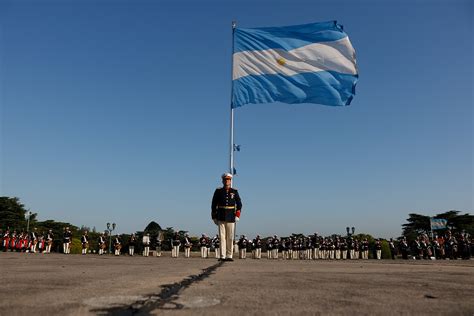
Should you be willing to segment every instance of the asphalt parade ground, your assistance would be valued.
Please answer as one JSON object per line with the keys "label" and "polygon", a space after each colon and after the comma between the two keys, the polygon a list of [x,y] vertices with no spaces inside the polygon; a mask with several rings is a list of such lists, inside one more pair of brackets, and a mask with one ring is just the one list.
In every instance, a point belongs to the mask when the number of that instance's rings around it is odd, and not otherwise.
{"label": "asphalt parade ground", "polygon": [[368,260],[325,261],[249,259],[230,262],[219,262],[215,259],[200,259],[198,253],[193,253],[191,258],[171,258],[168,252],[163,257],[78,255],[9,253],[0,253],[0,315],[263,315],[465,315],[474,315],[474,260],[436,261]]}

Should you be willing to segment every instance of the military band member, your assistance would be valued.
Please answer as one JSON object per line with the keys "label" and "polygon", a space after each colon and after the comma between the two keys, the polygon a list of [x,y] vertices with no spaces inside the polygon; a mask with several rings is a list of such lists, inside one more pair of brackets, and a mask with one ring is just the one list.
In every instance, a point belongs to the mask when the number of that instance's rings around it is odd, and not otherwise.
{"label": "military band member", "polygon": [[149,256],[150,242],[150,235],[149,233],[145,233],[142,239],[142,243],[144,248],[143,252],[143,256],[147,257]]}
{"label": "military band member", "polygon": [[10,241],[11,237],[10,236],[10,232],[8,228],[4,233],[3,236],[3,241],[2,239],[3,245],[3,251],[6,252],[8,251],[10,245]]}
{"label": "military band member", "polygon": [[114,242],[115,256],[120,256],[121,249],[122,247],[122,243],[120,239],[119,235],[116,235],[115,239],[114,237]]}
{"label": "military band member", "polygon": [[347,252],[348,248],[347,246],[347,242],[345,238],[341,238],[341,258],[344,260],[348,259],[347,258]]}
{"label": "military band member", "polygon": [[88,248],[89,244],[89,240],[88,233],[87,231],[84,231],[83,235],[81,237],[82,251],[82,255],[86,255],[87,253]]}
{"label": "military band member", "polygon": [[313,251],[312,247],[312,238],[311,240],[310,236],[308,236],[304,238],[305,240],[305,259],[310,260],[312,260]]}
{"label": "military band member", "polygon": [[362,242],[361,248],[362,254],[362,259],[368,260],[369,258],[369,243],[367,238],[364,238]]}
{"label": "military band member", "polygon": [[444,245],[445,243],[445,251],[446,259],[457,259],[457,255],[458,243],[456,239],[452,234],[450,230],[449,229],[446,233],[445,240]]}
{"label": "military band member", "polygon": [[430,256],[431,258],[431,250],[429,244],[428,236],[427,235],[423,235],[422,237],[421,235],[420,243],[422,250],[422,258],[424,259],[428,259]]}
{"label": "military band member", "polygon": [[23,252],[27,252],[30,247],[29,240],[29,236],[27,232],[22,231],[18,237],[17,250],[18,251]]}
{"label": "military band member", "polygon": [[69,254],[70,252],[70,247],[72,240],[72,233],[69,228],[70,227],[66,227],[64,231],[63,238],[63,253],[65,254]]}
{"label": "military band member", "polygon": [[35,228],[31,231],[30,235],[30,239],[31,243],[30,250],[31,253],[36,253],[36,249],[38,241],[37,230],[37,228]]}
{"label": "military band member", "polygon": [[45,253],[50,253],[54,237],[52,230],[50,229],[46,235],[45,240],[46,246]]}
{"label": "military band member", "polygon": [[45,245],[45,238],[44,233],[40,233],[39,235],[38,233],[38,241],[37,248],[39,252],[40,253],[44,253]]}
{"label": "military band member", "polygon": [[305,237],[304,236],[300,238],[300,254],[299,258],[302,260],[306,260],[307,259],[306,254],[307,256],[307,242]]}
{"label": "military band member", "polygon": [[435,234],[433,239],[432,242],[432,246],[434,254],[435,259],[441,259],[441,248],[437,234]]}
{"label": "military band member", "polygon": [[215,253],[215,258],[218,259],[220,258],[220,241],[219,234],[215,234],[217,235],[212,239],[211,244],[212,242],[212,248],[214,249]]}
{"label": "military band member", "polygon": [[408,256],[409,246],[407,242],[406,237],[405,238],[404,236],[399,245],[400,251],[402,255],[402,259],[408,260]]}
{"label": "military band member", "polygon": [[184,254],[185,258],[189,258],[190,256],[192,244],[190,239],[189,234],[186,233],[184,239],[183,238],[184,250]]}
{"label": "military band member", "polygon": [[239,250],[239,259],[246,259],[246,254],[248,241],[245,235],[242,235],[238,242]]}
{"label": "military band member", "polygon": [[322,238],[321,240],[320,249],[320,258],[324,260],[328,259],[327,258],[327,252],[328,254],[327,247],[327,240],[326,238]]}
{"label": "military band member", "polygon": [[313,258],[315,260],[319,258],[319,242],[317,233],[314,233],[314,234],[310,236],[311,240],[311,244],[312,260]]}
{"label": "military band member", "polygon": [[358,239],[354,239],[354,252],[355,256],[354,259],[358,260],[360,257],[360,251],[361,245]]}
{"label": "military band member", "polygon": [[334,247],[335,245],[335,258],[336,260],[340,260],[341,258],[341,243],[339,237],[337,236],[335,240]]}
{"label": "military band member", "polygon": [[178,258],[179,254],[179,250],[181,243],[180,237],[178,232],[175,232],[175,233],[172,239],[172,257],[174,258]]}
{"label": "military band member", "polygon": [[99,253],[99,255],[103,255],[106,247],[106,243],[105,234],[103,233],[101,233],[98,239]]}
{"label": "military band member", "polygon": [[381,240],[380,238],[375,241],[376,258],[377,260],[381,260],[382,249]]}
{"label": "military band member", "polygon": [[389,246],[392,260],[395,260],[396,253],[396,249],[395,244],[392,237],[391,239],[390,237]]}
{"label": "military band member", "polygon": [[132,233],[129,240],[129,246],[128,248],[129,252],[129,256],[134,256],[134,249],[136,245],[137,241],[137,238],[135,234],[133,233]]}
{"label": "military band member", "polygon": [[207,234],[202,234],[201,239],[200,237],[199,242],[201,253],[201,258],[206,258],[208,257],[207,246],[208,241],[206,235]]}
{"label": "military band member", "polygon": [[232,261],[234,241],[234,235],[235,223],[239,221],[241,213],[242,205],[238,191],[231,187],[232,179],[232,175],[229,173],[224,173],[221,178],[222,178],[223,187],[215,190],[212,200],[211,209],[211,218],[218,227],[220,240],[220,260]]}
{"label": "military band member", "polygon": [[291,246],[292,252],[292,260],[294,260],[298,259],[299,253],[299,241],[295,236],[292,240],[292,248]]}
{"label": "military band member", "polygon": [[10,245],[11,251],[16,251],[17,243],[17,238],[18,238],[16,230],[14,230],[11,235],[10,240]]}
{"label": "military band member", "polygon": [[156,235],[155,251],[156,249],[155,254],[156,252],[156,257],[161,257],[162,255],[162,242],[160,238],[160,234],[159,233],[157,237]]}
{"label": "military band member", "polygon": [[288,260],[288,239],[286,238],[282,238],[280,243],[280,247],[282,255],[282,259],[284,260]]}
{"label": "military band member", "polygon": [[253,241],[254,254],[253,257],[255,259],[261,259],[261,254],[262,242],[260,236],[261,235],[257,235],[255,239]]}
{"label": "military band member", "polygon": [[268,237],[266,243],[266,247],[267,259],[271,259],[272,257],[272,252],[273,248],[272,237]]}

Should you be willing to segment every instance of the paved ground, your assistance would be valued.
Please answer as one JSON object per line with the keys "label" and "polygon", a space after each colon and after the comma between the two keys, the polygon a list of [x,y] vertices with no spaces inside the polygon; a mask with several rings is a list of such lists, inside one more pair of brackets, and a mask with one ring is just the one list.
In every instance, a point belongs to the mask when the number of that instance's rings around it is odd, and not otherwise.
{"label": "paved ground", "polygon": [[215,259],[185,258],[171,259],[168,254],[159,258],[48,254],[0,253],[0,315],[151,315],[286,315],[290,314],[311,315],[345,315],[349,314],[376,315],[396,314],[413,315],[429,314],[444,315],[474,315],[474,261],[418,261],[310,261],[256,260],[237,260],[233,262],[218,263]]}

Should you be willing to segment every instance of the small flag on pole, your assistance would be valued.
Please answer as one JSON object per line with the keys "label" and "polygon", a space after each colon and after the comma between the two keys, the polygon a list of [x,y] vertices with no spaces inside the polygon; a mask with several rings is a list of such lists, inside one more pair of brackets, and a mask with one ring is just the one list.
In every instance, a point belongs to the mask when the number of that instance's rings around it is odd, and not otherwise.
{"label": "small flag on pole", "polygon": [[358,78],[355,51],[347,35],[336,21],[281,27],[243,28],[235,28],[234,33],[232,109],[248,104],[280,102],[292,104],[301,103],[314,103],[335,106],[349,105],[355,93],[355,88]]}
{"label": "small flag on pole", "polygon": [[447,224],[447,220],[445,219],[440,219],[430,218],[430,220],[431,230],[435,230],[442,229],[446,228]]}

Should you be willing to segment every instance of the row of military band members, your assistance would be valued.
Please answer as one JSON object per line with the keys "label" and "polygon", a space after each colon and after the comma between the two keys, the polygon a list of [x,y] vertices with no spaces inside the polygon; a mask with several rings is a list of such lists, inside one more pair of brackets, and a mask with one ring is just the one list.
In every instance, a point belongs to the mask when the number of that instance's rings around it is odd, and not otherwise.
{"label": "row of military band members", "polygon": [[421,234],[410,243],[404,236],[399,243],[398,247],[403,259],[446,259],[448,260],[463,259],[469,260],[474,252],[474,240],[468,233],[464,232],[454,234],[448,229],[444,235],[434,233],[433,237],[429,237],[428,234]]}
{"label": "row of military band members", "polygon": [[[302,259],[369,259],[369,241],[365,238],[360,240],[351,236],[322,237],[316,233],[308,236],[294,236],[280,239],[276,235],[263,239],[258,235],[253,239],[249,239],[244,235],[235,241],[233,252],[239,253],[239,259],[247,259],[247,253],[251,253],[251,258],[258,259],[262,258],[262,248],[268,259]],[[400,240],[397,248],[392,238],[388,243],[392,260],[400,253],[403,259],[413,258],[420,259],[438,258],[455,259],[459,258],[470,259],[473,247],[473,241],[468,234],[460,234],[455,236],[449,231],[443,236],[436,235],[432,239],[425,234],[421,235],[409,244],[405,237]],[[35,229],[29,233],[6,230],[2,235],[2,251],[18,251],[34,253],[50,253],[54,238],[54,235],[50,229],[47,233],[40,233]],[[193,244],[188,234],[181,236],[177,231],[169,241],[171,249],[171,256],[175,258],[179,256],[180,248],[184,247],[184,257],[190,257],[192,248],[196,246],[200,249],[202,259],[214,257],[211,253],[215,251],[215,259],[220,257],[220,239],[218,233],[213,239],[202,233],[197,245]],[[158,257],[162,255],[162,241],[159,235],[152,237],[147,232],[139,242],[135,234],[131,235],[128,241],[128,255],[134,256],[136,247],[140,241],[142,243],[142,256],[150,256],[150,250],[154,248],[154,255]],[[63,233],[63,253],[69,254],[71,249],[72,234],[68,226]],[[107,237],[105,233],[101,233],[97,241],[99,255],[105,254],[107,246]],[[89,245],[90,241],[87,230],[81,236],[82,255],[90,252]],[[123,244],[121,238],[117,235],[111,240],[115,255],[120,255]],[[376,259],[381,259],[382,250],[381,239],[376,239],[373,245],[372,250]]]}
{"label": "row of military band members", "polygon": [[34,228],[31,232],[24,232],[26,231],[17,232],[16,230],[10,231],[8,228],[5,232],[1,233],[2,239],[1,244],[1,248],[4,252],[9,251],[13,251],[33,253],[41,252],[42,253],[47,253],[51,252],[52,243],[53,243],[54,236],[51,229],[47,233],[41,232]]}

